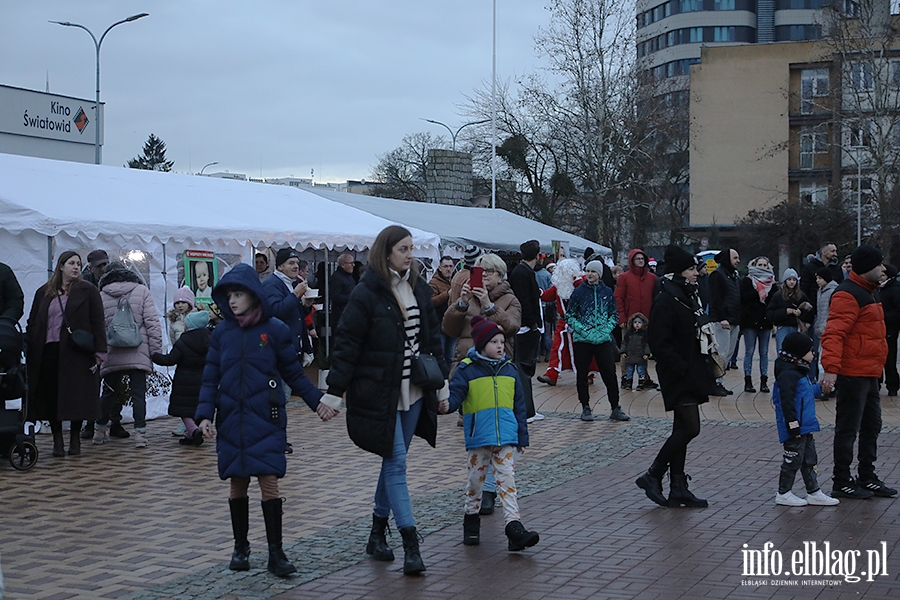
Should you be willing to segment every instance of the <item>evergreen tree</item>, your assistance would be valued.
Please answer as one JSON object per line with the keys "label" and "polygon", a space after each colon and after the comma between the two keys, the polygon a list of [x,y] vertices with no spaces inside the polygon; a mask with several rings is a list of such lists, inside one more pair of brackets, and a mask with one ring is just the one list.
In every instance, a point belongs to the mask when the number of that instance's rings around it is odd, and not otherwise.
{"label": "evergreen tree", "polygon": [[127,165],[129,168],[170,172],[175,162],[166,160],[166,145],[162,140],[151,133],[143,148],[143,156],[139,156],[129,161]]}

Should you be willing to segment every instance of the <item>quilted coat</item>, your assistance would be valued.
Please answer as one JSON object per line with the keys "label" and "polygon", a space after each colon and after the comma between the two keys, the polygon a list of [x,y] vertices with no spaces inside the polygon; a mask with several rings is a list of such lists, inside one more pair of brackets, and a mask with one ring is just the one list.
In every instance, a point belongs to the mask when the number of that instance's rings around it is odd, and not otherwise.
{"label": "quilted coat", "polygon": [[[369,269],[363,275],[359,284],[354,288],[339,324],[334,342],[330,371],[327,380],[329,394],[340,396],[346,392],[347,425],[349,437],[360,448],[384,457],[392,456],[397,410],[400,394],[406,334],[399,306],[389,283],[373,270]],[[416,278],[414,292],[420,311],[419,349],[436,356],[445,376],[448,372],[443,360],[437,317],[431,301],[432,289],[422,278]],[[436,392],[425,392],[425,403],[414,433],[435,447],[437,426]]]}
{"label": "quilted coat", "polygon": [[99,283],[106,324],[108,326],[115,315],[120,297],[130,294],[129,301],[135,321],[139,324],[143,340],[140,346],[132,348],[110,347],[107,360],[101,365],[100,374],[104,376],[110,373],[134,369],[149,372],[153,370],[151,354],[162,351],[162,330],[159,317],[149,290],[142,282],[138,274],[126,269],[113,269],[105,273]]}
{"label": "quilted coat", "polygon": [[171,351],[165,355],[157,353],[152,356],[153,362],[160,365],[169,366],[177,365],[173,380],[168,411],[169,415],[177,417],[193,417],[196,412],[209,345],[210,333],[208,329],[204,327],[189,330],[183,333],[175,343]]}
{"label": "quilted coat", "polygon": [[[306,377],[297,359],[297,352],[288,326],[273,316],[254,268],[241,263],[224,275],[213,291],[213,299],[223,314],[225,320],[217,326],[211,337],[195,421],[215,418],[217,433],[216,443],[220,478],[272,475],[283,477],[286,470],[285,450],[286,442],[286,399],[282,385],[282,379],[315,411],[322,394]],[[242,288],[256,296],[262,309],[262,318],[256,325],[241,328],[228,304],[227,291]]]}
{"label": "quilted coat", "polygon": [[869,282],[851,270],[848,278],[838,285],[832,296],[825,330],[821,338],[821,362],[826,373],[858,377],[877,377],[881,376],[888,352],[884,314],[881,304],[872,295],[878,284]]}
{"label": "quilted coat", "polygon": [[507,357],[493,364],[485,360],[472,348],[456,370],[450,382],[450,412],[456,412],[461,406],[463,411],[465,443],[467,449],[509,445],[524,447],[529,445],[525,400],[516,368]]}
{"label": "quilted coat", "polygon": [[815,396],[821,392],[818,384],[811,382],[808,377],[809,368],[788,361],[780,357],[775,362],[775,376],[776,380],[772,390],[772,400],[775,410],[776,420],[780,443],[783,443],[793,436],[816,432],[821,429],[815,413]]}

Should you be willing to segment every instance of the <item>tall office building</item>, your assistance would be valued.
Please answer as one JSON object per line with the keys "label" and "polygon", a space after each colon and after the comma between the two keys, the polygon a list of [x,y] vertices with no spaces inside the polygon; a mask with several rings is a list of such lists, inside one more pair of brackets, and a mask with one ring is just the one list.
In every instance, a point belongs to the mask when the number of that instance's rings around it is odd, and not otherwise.
{"label": "tall office building", "polygon": [[687,90],[689,86],[690,65],[699,62],[701,46],[752,44],[785,41],[814,40],[820,38],[820,27],[816,23],[817,14],[827,0],[637,0],[637,57],[644,71],[650,74],[657,83],[663,84],[663,91],[667,93]]}

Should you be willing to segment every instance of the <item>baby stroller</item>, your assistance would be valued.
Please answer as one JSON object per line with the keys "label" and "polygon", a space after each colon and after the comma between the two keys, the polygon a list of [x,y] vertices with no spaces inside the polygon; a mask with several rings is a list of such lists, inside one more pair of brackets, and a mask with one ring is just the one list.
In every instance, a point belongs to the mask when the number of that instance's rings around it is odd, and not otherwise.
{"label": "baby stroller", "polygon": [[[27,412],[27,379],[24,358],[24,337],[18,323],[6,318],[0,318],[0,402],[4,402],[4,406],[0,407],[0,457],[6,456],[13,468],[20,470],[28,470],[36,464],[38,457],[38,450],[35,441],[33,424],[25,424]],[[22,398],[21,408],[6,410],[5,401]]]}

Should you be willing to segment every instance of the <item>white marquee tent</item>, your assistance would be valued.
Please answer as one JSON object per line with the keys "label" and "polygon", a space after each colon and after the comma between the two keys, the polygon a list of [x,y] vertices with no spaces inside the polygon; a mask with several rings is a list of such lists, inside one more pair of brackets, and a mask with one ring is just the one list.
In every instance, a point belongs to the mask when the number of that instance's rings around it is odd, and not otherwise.
{"label": "white marquee tent", "polygon": [[600,253],[612,257],[611,249],[602,245],[550,226],[504,210],[405,201],[340,192],[312,187],[312,192],[329,199],[411,227],[415,227],[436,233],[440,236],[442,245],[456,247],[460,256],[462,248],[473,244],[485,249],[496,251],[517,252],[521,243],[530,239],[538,239],[541,243],[543,252],[551,253],[551,241],[568,242],[570,251],[580,257],[588,246]]}

